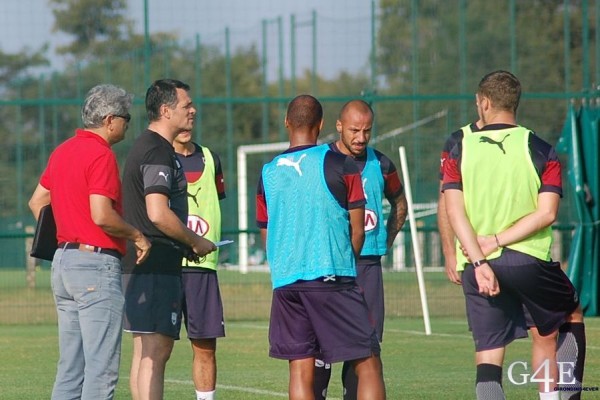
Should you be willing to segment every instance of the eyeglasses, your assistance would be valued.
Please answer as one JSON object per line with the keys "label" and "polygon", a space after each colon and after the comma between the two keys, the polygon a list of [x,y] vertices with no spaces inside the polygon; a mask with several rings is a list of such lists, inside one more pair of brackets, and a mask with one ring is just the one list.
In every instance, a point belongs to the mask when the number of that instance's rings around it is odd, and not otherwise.
{"label": "eyeglasses", "polygon": [[123,118],[127,123],[129,123],[131,119],[131,115],[129,113],[125,115],[121,115],[113,114],[114,118],[115,117]]}

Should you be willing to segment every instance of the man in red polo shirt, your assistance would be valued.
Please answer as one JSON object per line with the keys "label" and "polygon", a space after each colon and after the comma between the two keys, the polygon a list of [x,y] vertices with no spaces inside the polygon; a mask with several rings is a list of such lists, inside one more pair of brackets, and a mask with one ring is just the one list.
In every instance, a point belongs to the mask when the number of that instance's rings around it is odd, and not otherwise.
{"label": "man in red polo shirt", "polygon": [[51,202],[57,227],[58,249],[53,258],[51,281],[58,317],[60,357],[51,399],[113,399],[118,378],[124,301],[121,285],[121,256],[125,254],[125,239],[131,240],[135,246],[138,264],[148,256],[151,244],[142,233],[122,219],[121,186],[117,161],[110,147],[123,139],[128,126],[132,96],[121,88],[111,85],[98,85],[88,92],[82,108],[83,129],[78,129],[75,136],[62,143],[51,155],[47,166],[29,202],[33,215],[37,218],[42,207]]}

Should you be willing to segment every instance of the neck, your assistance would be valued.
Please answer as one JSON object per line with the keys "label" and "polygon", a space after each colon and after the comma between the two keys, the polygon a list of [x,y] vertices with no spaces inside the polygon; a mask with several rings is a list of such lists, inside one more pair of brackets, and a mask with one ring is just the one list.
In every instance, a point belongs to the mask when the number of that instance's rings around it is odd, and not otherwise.
{"label": "neck", "polygon": [[181,154],[185,156],[189,156],[195,152],[195,147],[193,143],[193,142],[182,143],[175,141],[173,142],[173,146],[174,148],[176,153]]}
{"label": "neck", "polygon": [[154,131],[170,143],[173,144],[174,139],[180,131],[177,131],[172,128],[167,126],[159,121],[155,122],[151,122],[148,127],[148,129]]}
{"label": "neck", "polygon": [[317,139],[319,134],[319,130],[301,131],[297,130],[289,133],[290,148],[301,146],[310,145],[317,145]]}
{"label": "neck", "polygon": [[108,133],[105,128],[84,128],[86,131],[91,132],[101,137],[102,138],[111,146],[113,143],[109,140]]}
{"label": "neck", "polygon": [[335,145],[340,152],[348,156],[352,156],[353,158],[353,154],[351,154],[349,150],[344,145],[341,140],[339,140],[335,142]]}
{"label": "neck", "polygon": [[484,125],[496,124],[500,124],[517,125],[515,113],[504,111],[498,111],[500,112],[492,113],[484,118]]}

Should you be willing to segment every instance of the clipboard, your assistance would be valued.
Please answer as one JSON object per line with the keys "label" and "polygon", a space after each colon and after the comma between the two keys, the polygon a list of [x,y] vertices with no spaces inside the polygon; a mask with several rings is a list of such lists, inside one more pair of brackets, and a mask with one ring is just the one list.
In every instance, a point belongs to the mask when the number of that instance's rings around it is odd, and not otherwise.
{"label": "clipboard", "polygon": [[41,208],[33,240],[32,248],[30,254],[31,257],[52,261],[55,252],[58,247],[57,238],[56,225],[52,209],[50,203]]}

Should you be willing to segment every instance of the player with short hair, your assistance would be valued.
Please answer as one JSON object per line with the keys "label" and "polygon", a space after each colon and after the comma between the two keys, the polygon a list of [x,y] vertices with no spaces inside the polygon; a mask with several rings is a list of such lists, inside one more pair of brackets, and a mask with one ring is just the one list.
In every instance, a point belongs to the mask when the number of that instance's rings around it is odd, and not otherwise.
{"label": "player with short hair", "polygon": [[273,289],[269,336],[271,357],[289,360],[290,381],[289,386],[289,399],[313,398],[314,360],[320,353],[326,363],[351,361],[358,378],[358,398],[385,399],[385,394],[379,344],[375,330],[369,320],[367,305],[356,283],[355,257],[359,256],[364,239],[364,197],[358,169],[351,157],[331,151],[327,145],[315,145],[323,123],[323,110],[318,100],[308,95],[300,95],[290,102],[286,113],[285,124],[289,134],[290,148],[263,167],[257,193],[257,222],[266,245]]}
{"label": "player with short hair", "polygon": [[[449,156],[453,148],[462,141],[463,136],[480,130],[483,124],[481,120],[476,121],[454,132],[449,136],[442,150],[440,160],[440,189],[438,203],[438,229],[440,234],[445,262],[445,271],[450,281],[458,285],[462,283],[461,276],[466,260],[461,257],[462,263],[457,263],[456,251],[461,252],[447,215],[444,194],[441,189],[443,182],[443,168],[444,162]],[[557,361],[573,363],[575,371],[582,371],[585,359],[585,353],[579,353],[576,341],[585,341],[585,336],[583,324],[577,323],[565,322],[559,329],[558,340]],[[544,339],[540,334],[535,326],[527,309],[523,307],[528,328],[532,336],[532,353],[536,354],[537,345],[544,345]],[[560,385],[568,389],[561,392],[562,400],[579,400],[581,385],[577,378],[572,385]]]}
{"label": "player with short hair", "polygon": [[[188,336],[193,350],[192,375],[196,391],[196,400],[213,400],[215,396],[217,373],[216,348],[217,343],[216,338],[225,336],[223,308],[217,273],[217,267],[219,254],[218,249],[197,262],[184,257],[182,263],[182,277],[183,287],[182,314]],[[176,136],[173,142],[174,149],[181,164],[187,181],[188,215],[188,227],[197,234],[215,243],[221,240],[221,212],[219,201],[226,197],[222,170],[219,156],[207,147],[192,142],[192,131],[185,131]]]}
{"label": "player with short hair", "polygon": [[[477,372],[476,383],[477,398],[503,399],[502,370],[505,347],[515,339],[528,336],[523,306],[529,311],[540,337],[533,354],[533,371],[547,362],[549,378],[540,388],[540,399],[559,399],[559,392],[555,390],[558,374],[556,360],[558,328],[566,322],[577,324],[583,329],[583,317],[575,289],[557,263],[550,260],[550,249],[552,238],[550,226],[555,220],[562,191],[561,184],[560,163],[553,148],[528,129],[517,125],[516,116],[522,86],[514,75],[505,71],[496,71],[482,77],[476,96],[478,112],[484,126],[480,131],[467,135],[454,147],[444,165],[443,187],[446,209],[450,223],[468,257],[458,253],[459,262],[467,263],[461,279],[467,306],[467,315],[475,343]],[[583,357],[585,353],[585,336],[581,330],[582,335],[573,336],[572,343]],[[583,363],[579,363],[572,376],[580,382],[583,376]]]}
{"label": "player with short hair", "polygon": [[164,388],[164,372],[174,344],[174,340],[179,338],[179,322],[182,296],[181,273],[182,249],[187,249],[201,257],[217,249],[213,243],[187,228],[187,185],[183,171],[172,145],[174,139],[179,133],[193,129],[196,111],[189,93],[190,86],[180,81],[171,79],[162,79],[154,82],[148,89],[146,95],[146,109],[150,123],[146,131],[138,136],[127,157],[123,177],[125,218],[152,239],[154,244],[152,252],[146,261],[136,266],[131,257],[125,257],[123,279],[126,290],[125,330],[133,334],[133,354],[130,375],[130,387],[133,400],[162,399]]}
{"label": "player with short hair", "polygon": [[[332,151],[353,157],[359,169],[366,199],[365,212],[365,241],[356,265],[357,271],[356,282],[362,290],[380,342],[382,343],[385,312],[383,279],[381,257],[386,254],[393,244],[394,240],[405,221],[407,213],[406,199],[398,173],[394,164],[386,155],[368,146],[371,136],[374,114],[370,105],[363,100],[355,99],[344,103],[335,126],[341,137],[328,145]],[[317,359],[315,365],[315,399],[325,399],[331,374],[331,365]],[[350,362],[345,362],[342,369],[343,397],[348,400],[357,398],[357,380]],[[384,225],[383,202],[385,197],[391,206],[388,218]]]}

